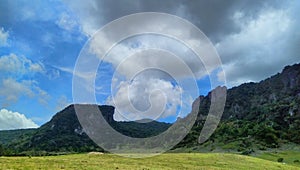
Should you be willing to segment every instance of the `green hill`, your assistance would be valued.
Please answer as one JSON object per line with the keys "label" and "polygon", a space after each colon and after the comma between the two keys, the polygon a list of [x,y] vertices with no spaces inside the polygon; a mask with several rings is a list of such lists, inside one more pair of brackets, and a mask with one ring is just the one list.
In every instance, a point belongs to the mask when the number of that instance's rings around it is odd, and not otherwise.
{"label": "green hill", "polygon": [[[79,122],[76,115],[74,105],[71,105],[59,112],[48,122],[39,128],[31,130],[25,130],[3,131],[0,134],[6,134],[4,139],[1,135],[2,140],[7,142],[4,143],[13,153],[18,155],[27,154],[34,155],[47,154],[55,152],[65,153],[68,152],[80,152],[99,151],[103,151],[87,136]],[[148,123],[128,122],[117,122],[113,120],[114,107],[110,106],[98,106],[106,120],[114,129],[125,135],[140,138],[142,138],[156,135],[168,129],[171,124],[153,121]],[[11,141],[8,143],[8,137],[11,132]],[[94,105],[85,105],[89,107]]]}
{"label": "green hill", "polygon": [[224,150],[249,154],[255,151],[262,150],[266,150],[270,148],[277,148],[290,143],[300,144],[300,63],[295,65],[285,67],[283,71],[269,78],[258,83],[246,83],[228,90],[224,113],[222,119],[215,132],[207,142],[201,145],[198,144],[198,138],[205,121],[210,105],[210,92],[208,96],[200,96],[200,106],[198,118],[190,133],[186,137],[176,148],[187,148],[191,151],[203,150],[212,151]]}

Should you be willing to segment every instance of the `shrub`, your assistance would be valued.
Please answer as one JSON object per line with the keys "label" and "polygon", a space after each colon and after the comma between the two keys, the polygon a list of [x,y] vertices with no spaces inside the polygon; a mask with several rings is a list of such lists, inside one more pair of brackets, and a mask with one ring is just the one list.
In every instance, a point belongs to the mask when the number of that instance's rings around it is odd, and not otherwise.
{"label": "shrub", "polygon": [[248,149],[246,150],[245,150],[240,154],[245,155],[249,155],[255,152],[254,151],[253,149]]}
{"label": "shrub", "polygon": [[0,156],[3,156],[4,154],[4,149],[0,143]]}
{"label": "shrub", "polygon": [[282,158],[278,158],[277,162],[283,162],[284,159]]}

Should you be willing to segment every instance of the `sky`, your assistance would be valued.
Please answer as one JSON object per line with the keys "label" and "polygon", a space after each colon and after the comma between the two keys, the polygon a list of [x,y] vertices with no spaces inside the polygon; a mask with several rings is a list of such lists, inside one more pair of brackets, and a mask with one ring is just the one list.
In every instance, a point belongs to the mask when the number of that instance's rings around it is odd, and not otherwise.
{"label": "sky", "polygon": [[[114,20],[127,15],[144,12],[157,12],[175,15],[192,23],[207,36],[218,53],[220,57],[225,75],[219,74],[218,68],[209,71],[218,82],[226,81],[226,86],[230,88],[248,82],[257,82],[279,72],[287,65],[299,63],[300,59],[300,19],[298,13],[300,9],[300,1],[293,0],[289,1],[264,0],[260,1],[233,0],[227,1],[213,1],[154,0],[150,1],[132,0],[88,0],[84,1],[36,0],[29,1],[21,0],[1,0],[0,5],[0,130],[7,129],[32,128],[40,126],[51,119],[54,114],[73,102],[72,81],[74,77],[81,77],[85,80],[91,78],[90,74],[78,72],[74,75],[73,72],[79,55],[87,42],[91,45],[98,45],[109,42],[109,39],[102,42],[95,42],[89,41],[100,28]],[[136,65],[146,65],[157,60],[155,67],[169,64],[169,68],[174,68],[175,60],[168,60],[168,53],[158,59],[155,54],[150,51],[122,62],[132,50],[148,48],[161,48],[167,51],[174,51],[181,54],[181,58],[196,76],[199,94],[206,95],[212,88],[208,74],[203,69],[203,65],[196,64],[190,59],[193,54],[176,42],[165,37],[152,35],[131,37],[115,46],[111,53],[107,55],[97,73],[94,86],[85,86],[86,90],[90,90],[96,93],[97,104],[106,104],[117,105],[119,114],[114,115],[116,120],[128,120],[148,118],[157,118],[157,114],[147,115],[146,111],[152,105],[154,109],[160,107],[162,102],[166,104],[165,109],[160,120],[171,122],[188,113],[195,95],[183,95],[190,89],[181,87],[175,80],[180,79],[184,75],[181,67],[173,75],[157,70],[148,70],[136,75],[133,80],[126,80],[131,72],[135,72]],[[115,28],[119,32],[127,32],[129,28]],[[142,114],[134,114],[130,103]],[[182,107],[182,115],[178,115],[179,106]],[[171,26],[176,29],[179,25]],[[89,100],[81,102],[89,103]]]}

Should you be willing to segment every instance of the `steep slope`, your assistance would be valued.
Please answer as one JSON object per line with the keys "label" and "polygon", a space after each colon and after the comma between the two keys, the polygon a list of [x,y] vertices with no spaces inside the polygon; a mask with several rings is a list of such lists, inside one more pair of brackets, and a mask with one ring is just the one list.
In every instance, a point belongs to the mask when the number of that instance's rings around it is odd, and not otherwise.
{"label": "steep slope", "polygon": [[[25,151],[33,151],[62,152],[77,152],[98,151],[102,151],[85,133],[77,118],[75,111],[74,105],[71,105],[59,112],[48,122],[36,130],[31,136],[27,136],[19,139],[9,144],[9,147],[13,149],[17,153]],[[156,135],[168,129],[171,124],[153,121],[148,123],[126,122],[118,122],[114,121],[113,117],[114,111],[114,107],[110,106],[98,106],[104,117],[109,124],[118,131],[128,136],[137,137],[144,137]]]}
{"label": "steep slope", "polygon": [[16,140],[21,139],[19,138],[23,138],[27,136],[31,136],[37,129],[18,129],[16,130],[1,130],[0,133],[0,144],[3,144],[4,145]]}
{"label": "steep slope", "polygon": [[197,139],[205,121],[210,105],[210,93],[206,96],[200,96],[200,108],[198,118],[192,130],[189,134],[177,147],[194,147],[209,146],[210,150],[219,149],[217,148],[240,151],[246,153],[252,152],[257,149],[263,149],[279,147],[283,144],[288,143],[293,143],[300,144],[300,64],[295,64],[295,65],[285,67],[283,71],[269,78],[258,83],[246,83],[228,90],[225,108],[221,121],[217,129],[210,139],[205,144],[201,145],[197,144]]}

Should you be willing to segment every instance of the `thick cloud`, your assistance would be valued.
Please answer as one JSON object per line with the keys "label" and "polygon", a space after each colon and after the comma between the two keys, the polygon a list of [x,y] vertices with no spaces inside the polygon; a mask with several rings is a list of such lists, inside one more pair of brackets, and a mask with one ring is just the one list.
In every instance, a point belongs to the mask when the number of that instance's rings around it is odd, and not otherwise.
{"label": "thick cloud", "polygon": [[[115,67],[119,73],[124,75],[127,78],[131,78],[132,76],[143,68],[151,67],[163,69],[171,74],[172,72],[172,77],[179,78],[195,76],[198,78],[203,76],[207,74],[207,72],[202,62],[196,54],[191,50],[187,47],[177,40],[158,35],[149,35],[145,34],[147,35],[137,36],[124,40],[123,42],[113,47],[108,54],[108,55],[102,58],[101,53],[103,53],[104,49],[108,44],[112,44],[111,40],[104,38],[100,36],[91,41],[91,51],[95,53],[105,62],[111,63]],[[215,56],[210,57],[205,57],[206,61],[210,61],[212,64],[212,69],[208,71],[214,70],[216,66]],[[161,26],[165,29],[169,29],[173,26],[167,26],[167,20],[165,25]],[[185,39],[191,43],[193,43],[193,39],[189,37]],[[183,29],[176,30],[180,34],[182,34]],[[121,30],[116,30],[115,33],[121,32]],[[206,66],[206,69],[210,68]]]}
{"label": "thick cloud", "polygon": [[84,31],[87,35],[91,35],[100,27],[109,22],[122,16],[138,12],[164,12],[180,16],[192,22],[206,34],[215,44],[223,62],[229,86],[237,85],[244,82],[261,80],[281,70],[285,65],[292,64],[299,61],[299,49],[296,45],[300,43],[300,37],[298,29],[300,25],[297,13],[300,7],[300,3],[296,1],[287,2],[281,1],[273,1],[269,0],[261,1],[189,1],[173,0],[161,2],[162,1],[123,1],[121,2],[113,0],[99,1],[90,0],[84,3],[77,1],[67,1],[66,4],[70,5],[72,9],[78,13]]}
{"label": "thick cloud", "polygon": [[240,31],[240,28],[234,23],[233,16],[235,12],[242,11],[245,13],[244,19],[251,19],[256,18],[259,11],[272,7],[276,8],[280,6],[282,2],[269,0],[261,1],[241,1],[237,0],[225,1],[219,1],[215,0],[209,1],[202,0],[198,1],[172,0],[161,1],[159,0],[146,1],[138,0],[127,0],[123,1],[113,0],[105,0],[101,1],[93,0],[84,1],[84,2],[78,0],[76,1],[65,1],[67,5],[69,5],[78,14],[82,24],[83,29],[87,34],[92,35],[97,29],[111,21],[119,18],[123,16],[139,12],[161,12],[173,14],[187,19],[204,31],[210,38],[219,39],[224,35]]}
{"label": "thick cloud", "polygon": [[33,128],[37,128],[38,126],[38,125],[34,123],[31,119],[26,118],[24,114],[21,114],[17,112],[13,112],[5,109],[1,109],[0,112],[0,130],[5,130],[18,129]]}
{"label": "thick cloud", "polygon": [[300,61],[299,51],[300,35],[297,30],[300,25],[299,19],[295,18],[292,11],[297,7],[300,7],[299,4],[293,4],[290,8],[278,9],[271,8],[259,13],[255,19],[251,20],[243,20],[243,12],[236,13],[234,18],[236,24],[241,28],[241,32],[230,34],[224,37],[220,42],[216,43],[216,47],[222,59],[229,87],[230,86],[234,86],[245,82],[254,81],[254,82],[259,81],[282,70],[284,66],[295,63]]}
{"label": "thick cloud", "polygon": [[180,87],[172,85],[169,81],[167,81],[160,79],[146,79],[143,77],[136,79],[131,82],[129,81],[123,81],[121,82],[117,91],[113,98],[108,99],[108,104],[112,104],[116,106],[116,111],[115,120],[137,120],[145,118],[155,119],[168,117],[169,116],[176,116],[177,110],[177,106],[181,106],[181,96],[182,90]]}
{"label": "thick cloud", "polygon": [[[171,116],[176,116],[178,106],[181,105],[181,89],[170,82],[171,78],[176,79],[176,81],[189,78],[200,77],[207,74],[201,64],[200,60],[192,51],[176,40],[155,35],[146,35],[141,37],[137,36],[130,40],[126,40],[112,49],[110,53],[102,59],[103,61],[110,64],[115,68],[114,73],[122,76],[117,81],[117,86],[112,82],[112,89],[117,89],[117,93],[112,93],[114,100],[109,100],[108,104],[113,104],[124,117],[129,116],[129,120],[145,118],[153,118]],[[130,34],[130,28],[137,28],[129,24],[127,30],[126,29],[115,26],[106,34],[101,33],[91,40],[87,50],[101,59],[106,46],[107,47],[114,42],[114,37],[118,37],[118,33],[121,33],[120,29],[127,31],[126,33]],[[193,44],[194,40],[191,35],[195,34],[192,29],[190,30],[184,28],[190,28],[177,22],[167,21],[169,20],[156,17],[151,21],[154,23],[161,22],[159,30],[167,30],[178,35],[182,35],[188,43]],[[86,57],[84,62],[89,64],[80,67],[88,73],[87,67],[92,68],[94,63],[89,63]],[[144,24],[140,29],[146,28],[151,28],[154,24]],[[172,29],[173,23],[183,28],[177,30]],[[155,68],[160,71],[145,72],[145,70]],[[207,61],[213,61],[215,56],[211,58],[207,57]],[[138,73],[139,79],[134,78]],[[127,81],[120,81],[123,77]],[[183,34],[183,30],[189,32]],[[193,95],[197,96],[197,90]],[[138,115],[135,119],[132,115]],[[132,20],[139,23],[136,19]],[[81,72],[75,72],[75,75]],[[87,55],[83,52],[83,56]],[[170,76],[166,75],[167,72]]]}

